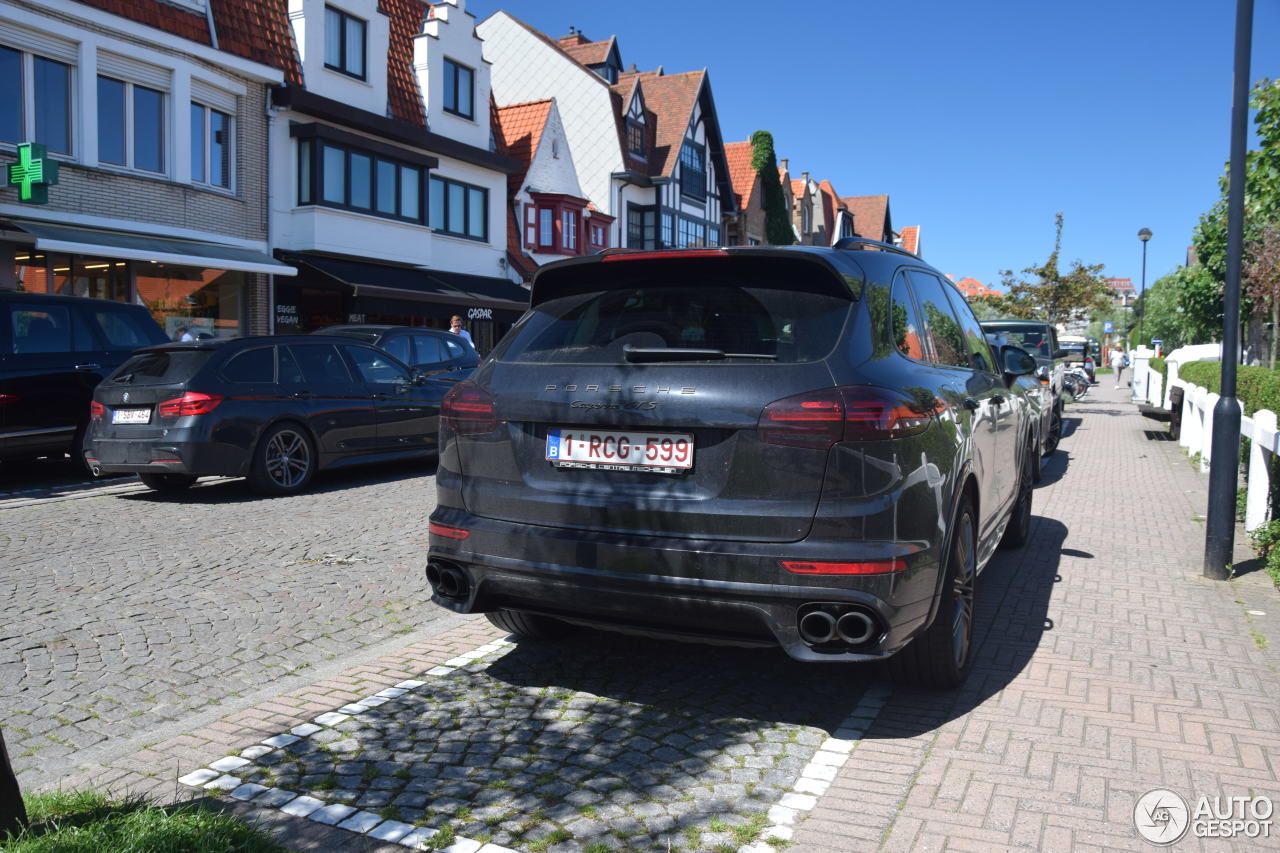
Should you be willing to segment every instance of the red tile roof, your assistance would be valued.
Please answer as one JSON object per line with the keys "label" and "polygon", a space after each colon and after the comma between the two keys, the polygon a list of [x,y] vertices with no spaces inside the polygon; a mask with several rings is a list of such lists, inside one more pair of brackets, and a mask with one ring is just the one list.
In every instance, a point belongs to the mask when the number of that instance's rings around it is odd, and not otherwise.
{"label": "red tile roof", "polygon": [[[287,0],[209,0],[220,50],[285,71],[286,82],[301,84],[302,80],[300,64],[294,46],[288,18]],[[205,45],[212,45],[206,16],[157,0],[80,0],[85,4],[147,26]]]}
{"label": "red tile roof", "polygon": [[901,248],[914,254],[919,254],[919,226],[904,226],[900,232],[901,242]]}
{"label": "red tile roof", "polygon": [[999,291],[987,287],[975,279],[968,277],[956,282],[957,289],[968,299],[980,298],[988,296],[999,295]]}
{"label": "red tile roof", "polygon": [[581,65],[586,66],[604,63],[607,59],[616,42],[616,37],[612,36],[607,41],[591,42],[586,42],[584,37],[578,32],[576,41],[566,42],[566,39],[561,39],[560,44],[562,48],[567,54]]}
{"label": "red tile roof", "polygon": [[855,234],[866,239],[881,241],[885,239],[887,231],[891,230],[889,219],[889,196],[887,195],[845,197],[841,200],[854,217],[853,224]]}
{"label": "red tile roof", "polygon": [[793,197],[798,199],[803,197],[806,187],[806,182],[802,179],[793,179],[790,181]]}
{"label": "red tile roof", "polygon": [[743,211],[747,209],[758,174],[752,166],[754,150],[750,141],[726,143],[724,147],[728,165],[730,182],[737,197],[738,209]]}
{"label": "red tile roof", "polygon": [[551,98],[496,108],[496,118],[500,132],[500,144],[504,146],[507,154],[521,163],[521,174],[508,176],[509,186],[514,193],[523,182],[536,151],[553,103]]}
{"label": "red tile roof", "polygon": [[824,179],[819,185],[822,205],[823,223],[825,227],[827,239],[832,240],[835,223],[835,216],[840,203],[838,199],[838,195],[829,181]]}
{"label": "red tile roof", "polygon": [[[663,76],[660,69],[654,72],[627,73],[620,76],[619,83],[611,88],[617,94],[629,93],[634,81],[639,78],[646,107],[655,116],[656,126],[653,131],[653,145],[647,157],[649,175],[669,177],[673,174],[694,107],[702,90],[706,75],[705,70]],[[627,103],[623,102],[622,109],[626,109]]]}
{"label": "red tile roof", "polygon": [[424,102],[413,67],[414,57],[414,37],[419,34],[429,6],[420,0],[379,0],[379,11],[387,16],[390,24],[387,63],[388,103],[386,108],[393,118],[420,127],[426,127],[426,122],[423,107]]}

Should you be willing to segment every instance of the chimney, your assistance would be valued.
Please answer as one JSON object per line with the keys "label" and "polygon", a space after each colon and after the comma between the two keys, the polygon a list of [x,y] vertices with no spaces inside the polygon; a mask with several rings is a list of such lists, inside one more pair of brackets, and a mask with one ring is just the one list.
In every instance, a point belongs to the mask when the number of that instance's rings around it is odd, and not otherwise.
{"label": "chimney", "polygon": [[808,186],[809,182],[809,171],[802,171],[802,180],[806,187]]}
{"label": "chimney", "polygon": [[568,35],[560,37],[559,44],[563,46],[575,46],[590,43],[586,36],[574,26],[570,26],[570,31]]}
{"label": "chimney", "polygon": [[789,162],[788,158],[782,158],[779,162],[782,170],[785,172],[789,172]]}

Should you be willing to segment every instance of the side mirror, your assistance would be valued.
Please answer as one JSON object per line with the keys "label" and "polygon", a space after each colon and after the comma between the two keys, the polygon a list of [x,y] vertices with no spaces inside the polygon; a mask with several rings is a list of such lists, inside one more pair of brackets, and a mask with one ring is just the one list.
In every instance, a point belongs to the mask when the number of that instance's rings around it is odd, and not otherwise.
{"label": "side mirror", "polygon": [[1063,348],[1058,348],[1060,349],[1055,350],[1052,356],[1055,359],[1060,359],[1068,357],[1069,354],[1067,350]]}
{"label": "side mirror", "polygon": [[1038,367],[1034,357],[1021,348],[1014,345],[1008,345],[1001,349],[1001,359],[1002,369],[1005,374],[1015,376],[1022,376],[1034,373]]}

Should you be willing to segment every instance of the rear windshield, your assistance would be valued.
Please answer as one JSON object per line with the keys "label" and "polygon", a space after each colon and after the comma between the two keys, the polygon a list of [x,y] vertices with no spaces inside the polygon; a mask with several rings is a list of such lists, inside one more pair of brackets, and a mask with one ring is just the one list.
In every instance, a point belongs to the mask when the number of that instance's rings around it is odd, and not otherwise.
{"label": "rear windshield", "polygon": [[212,350],[179,350],[148,351],[134,355],[111,375],[109,382],[139,385],[172,384],[183,382],[194,376],[213,354]]}
{"label": "rear windshield", "polygon": [[1002,336],[1011,344],[1018,346],[1031,354],[1046,357],[1051,357],[1050,343],[1046,333],[1043,329],[1009,328],[996,326],[988,328],[990,332],[998,336]]}
{"label": "rear windshield", "polygon": [[[622,364],[628,360],[623,349],[672,352],[673,360],[787,364],[821,359],[835,347],[854,297],[843,280],[816,264],[774,263],[762,257],[749,262],[713,260],[703,264],[674,264],[657,261],[585,266],[550,280],[550,288],[565,294],[537,304],[494,353],[499,361],[575,364]],[[711,350],[712,358],[680,351]],[[599,286],[603,279],[610,283],[607,290]]]}

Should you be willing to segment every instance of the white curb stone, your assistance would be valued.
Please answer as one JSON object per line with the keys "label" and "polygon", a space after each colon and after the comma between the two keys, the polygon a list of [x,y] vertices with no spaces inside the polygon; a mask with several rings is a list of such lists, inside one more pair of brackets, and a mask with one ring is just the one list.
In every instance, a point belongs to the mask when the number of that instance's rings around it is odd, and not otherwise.
{"label": "white curb stone", "polygon": [[248,801],[269,789],[265,786],[254,783],[245,783],[230,792],[230,796],[236,799],[244,801]]}
{"label": "white curb stone", "polygon": [[202,768],[179,778],[178,782],[184,785],[195,787],[203,786],[207,782],[221,775],[214,771]]}
{"label": "white curb stone", "polygon": [[326,825],[335,825],[355,813],[356,808],[341,804],[329,804],[312,812],[306,817],[315,822]]}
{"label": "white curb stone", "polygon": [[305,723],[294,727],[289,731],[293,734],[300,737],[307,737],[321,730],[322,727],[311,723]]}
{"label": "white curb stone", "polygon": [[369,837],[377,840],[394,843],[399,841],[406,835],[415,829],[414,825],[398,821],[388,820],[368,833]]}
{"label": "white curb stone", "polygon": [[324,802],[316,798],[305,795],[296,798],[291,801],[280,810],[286,813],[298,817],[305,817],[309,815],[313,812],[325,806]]}
{"label": "white curb stone", "polygon": [[368,832],[382,823],[382,818],[376,814],[366,811],[360,811],[338,824],[339,828],[363,834]]}
{"label": "white curb stone", "polygon": [[262,741],[263,744],[271,747],[276,748],[288,746],[299,741],[300,737],[288,734],[281,734],[266,739]]}
{"label": "white curb stone", "polygon": [[298,793],[278,788],[272,788],[256,799],[255,805],[262,807],[278,808],[298,797]]}
{"label": "white curb stone", "polygon": [[314,723],[324,726],[334,726],[351,718],[350,715],[336,712],[328,712],[319,716],[314,719]]}
{"label": "white curb stone", "polygon": [[245,758],[233,756],[228,756],[212,762],[208,765],[210,769],[225,773],[239,769],[249,764],[249,760]]}
{"label": "white curb stone", "polygon": [[203,785],[207,789],[214,790],[231,791],[239,787],[243,784],[243,780],[238,777],[231,775],[223,775],[218,778]]}

